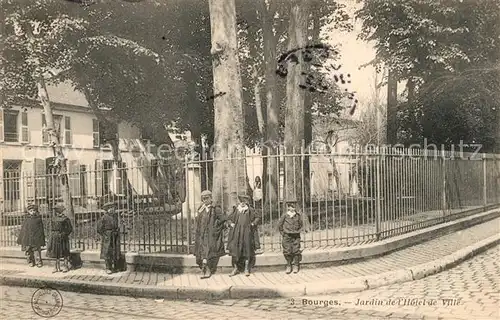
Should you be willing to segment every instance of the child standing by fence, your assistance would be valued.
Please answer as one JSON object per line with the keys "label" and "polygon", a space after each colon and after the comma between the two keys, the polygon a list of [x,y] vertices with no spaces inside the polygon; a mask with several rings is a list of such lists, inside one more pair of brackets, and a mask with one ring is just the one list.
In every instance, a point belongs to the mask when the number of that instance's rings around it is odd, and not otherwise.
{"label": "child standing by fence", "polygon": [[283,253],[287,263],[286,268],[286,273],[289,274],[292,272],[292,263],[293,265],[293,273],[298,273],[299,272],[301,257],[300,240],[301,242],[300,233],[302,231],[303,225],[302,216],[296,210],[296,200],[289,200],[287,203],[287,212],[282,215],[278,223],[278,229],[282,236],[282,243]]}
{"label": "child standing by fence", "polygon": [[[68,264],[69,266],[70,249],[69,236],[72,232],[73,228],[69,218],[64,214],[65,208],[61,205],[57,205],[54,209],[54,216],[51,223],[51,231],[49,243],[47,250],[47,256],[56,259],[53,273],[62,271],[66,273],[69,269]],[[60,263],[60,259],[63,259],[63,268],[61,271]]]}
{"label": "child standing by fence", "polygon": [[117,203],[113,202],[109,202],[103,205],[104,214],[97,224],[97,232],[101,238],[101,247],[100,258],[105,260],[106,268],[106,273],[109,274],[119,270],[120,266],[119,263],[121,258],[120,243],[120,228],[117,209]]}
{"label": "child standing by fence", "polygon": [[16,243],[20,244],[27,257],[28,263],[31,267],[34,267],[36,262],[37,267],[42,267],[43,265],[41,257],[41,247],[45,246],[45,237],[43,221],[38,211],[38,207],[31,203],[27,208],[27,214],[22,224],[19,236]]}
{"label": "child standing by fence", "polygon": [[233,213],[227,218],[231,228],[229,231],[228,240],[228,249],[232,259],[233,270],[230,276],[234,276],[244,269],[245,275],[249,277],[251,267],[255,260],[255,229],[259,220],[259,219],[252,208],[248,206],[249,196],[243,193],[238,196],[240,202],[238,206],[234,208]]}

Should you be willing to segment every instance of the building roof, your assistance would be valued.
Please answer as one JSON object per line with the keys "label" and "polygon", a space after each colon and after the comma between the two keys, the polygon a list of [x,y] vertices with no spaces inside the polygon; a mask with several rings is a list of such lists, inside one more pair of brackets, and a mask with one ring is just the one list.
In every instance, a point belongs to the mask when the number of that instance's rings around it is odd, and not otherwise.
{"label": "building roof", "polygon": [[50,101],[56,103],[68,105],[73,105],[81,107],[85,107],[90,108],[84,94],[74,89],[74,88],[70,82],[66,81],[57,85],[48,85],[47,89]]}

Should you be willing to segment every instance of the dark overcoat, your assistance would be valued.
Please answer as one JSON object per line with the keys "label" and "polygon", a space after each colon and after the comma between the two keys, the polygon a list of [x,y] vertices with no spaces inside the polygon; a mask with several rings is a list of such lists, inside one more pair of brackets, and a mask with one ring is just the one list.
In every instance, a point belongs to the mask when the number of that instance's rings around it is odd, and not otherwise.
{"label": "dark overcoat", "polygon": [[72,233],[73,229],[71,222],[69,218],[63,215],[58,215],[53,218],[51,222],[51,231],[50,236],[49,243],[47,247],[47,256],[51,258],[68,258],[70,255],[70,248],[69,235]]}
{"label": "dark overcoat", "polygon": [[101,238],[101,247],[100,258],[102,259],[114,261],[119,261],[121,253],[120,250],[120,230],[118,221],[118,217],[117,213],[110,213],[106,212],[103,216],[98,222],[97,227],[97,231]]}
{"label": "dark overcoat", "polygon": [[207,259],[207,260],[220,257],[226,254],[224,249],[223,234],[226,217],[219,206],[210,206],[208,210],[201,210],[196,218],[195,239],[194,256],[195,254],[197,264],[201,266],[203,259]]}
{"label": "dark overcoat", "polygon": [[22,246],[22,250],[25,251],[30,248],[39,248],[45,246],[46,243],[45,238],[44,227],[42,219],[39,214],[32,215],[26,214],[24,218],[17,241],[18,244]]}
{"label": "dark overcoat", "polygon": [[235,225],[229,230],[228,239],[228,249],[230,254],[234,259],[238,260],[241,258],[245,258],[249,259],[255,256],[255,243],[254,238],[255,234],[255,230],[259,221],[259,217],[256,215],[254,210],[250,207],[240,213],[236,206],[232,213],[228,218],[229,223],[234,223]]}

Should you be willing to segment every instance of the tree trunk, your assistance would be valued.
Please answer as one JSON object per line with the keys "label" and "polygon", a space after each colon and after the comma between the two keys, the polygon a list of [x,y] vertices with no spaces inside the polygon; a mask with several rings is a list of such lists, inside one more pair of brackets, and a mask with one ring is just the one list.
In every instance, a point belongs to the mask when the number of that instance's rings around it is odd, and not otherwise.
{"label": "tree trunk", "polygon": [[[305,110],[304,129],[305,151],[309,154],[311,145],[313,138],[313,122],[312,109],[314,102],[314,100],[311,92],[306,92],[305,99]],[[304,193],[304,202],[309,204],[311,196],[311,179],[310,160],[310,156],[306,155],[303,160]],[[315,13],[318,8],[316,1],[311,9],[312,13],[311,15],[313,22],[313,27],[311,35],[312,43],[314,44],[318,44],[320,40],[320,15]],[[305,66],[309,69],[304,72],[309,72],[310,67],[309,63]]]}
{"label": "tree trunk", "polygon": [[[286,92],[287,98],[285,113],[285,125],[284,138],[286,154],[285,159],[285,198],[295,199],[300,203],[302,199],[303,192],[302,187],[302,163],[303,159],[300,155],[302,148],[302,142],[304,141],[305,91],[298,86],[302,83],[303,73],[306,68],[302,58],[302,54],[301,50],[295,52],[299,63],[289,62],[287,67],[288,71]],[[289,37],[288,50],[292,50],[303,48],[307,44],[309,9],[309,2],[294,1],[291,10],[290,22],[288,36]]]}
{"label": "tree trunk", "polygon": [[[38,67],[35,72],[38,73],[34,76],[37,86],[38,92],[38,96],[42,105],[45,115],[48,135],[54,152],[56,172],[59,176],[62,197],[64,206],[65,206],[67,215],[73,222],[75,217],[69,183],[67,160],[64,155],[60,140],[60,135],[55,130],[53,118],[52,108],[43,76],[43,70]],[[36,39],[31,28],[30,24],[27,23],[23,26],[27,36],[32,42]]]}
{"label": "tree trunk", "polygon": [[261,88],[261,83],[258,78],[258,74],[254,79],[254,99],[256,111],[258,126],[259,132],[262,137],[264,134],[264,120],[262,110]]}
{"label": "tree trunk", "polygon": [[407,85],[406,83],[408,93],[407,97],[407,101],[409,105],[412,105],[414,103],[415,99],[415,82],[413,78],[413,77],[410,76],[407,81]]}
{"label": "tree trunk", "polygon": [[214,114],[215,156],[213,190],[214,199],[226,210],[237,204],[237,193],[246,192],[247,180],[245,155],[242,98],[242,83],[239,66],[235,1],[231,0],[210,0],[209,5],[211,24],[211,34],[212,46],[211,50],[214,81],[214,96],[218,97],[214,100]]}
{"label": "tree trunk", "polygon": [[70,190],[67,166],[67,160],[64,155],[60,139],[60,135],[55,130],[52,109],[49,98],[45,82],[41,75],[36,78],[36,82],[37,80],[38,95],[44,111],[45,115],[47,130],[56,161],[55,166],[60,179],[61,192],[64,206],[65,207],[67,216],[73,221],[75,217],[72,202],[72,198]]}
{"label": "tree trunk", "polygon": [[383,73],[382,72],[381,80],[379,80],[378,74],[375,70],[374,85],[374,94],[373,99],[375,106],[376,115],[377,123],[376,130],[377,128],[377,145],[380,146],[385,143],[385,138],[383,132],[385,130],[385,126],[383,124],[383,114],[382,116],[383,108],[380,99],[380,94],[384,77],[386,72],[385,67]]}
{"label": "tree trunk", "polygon": [[497,107],[496,120],[497,125],[496,126],[496,131],[495,148],[495,153],[500,155],[500,108]]}
{"label": "tree trunk", "polygon": [[398,127],[397,120],[397,79],[394,71],[390,69],[388,71],[388,82],[387,87],[388,91],[387,98],[387,134],[387,138],[385,139],[389,145],[395,145],[397,142],[397,131]]}
{"label": "tree trunk", "polygon": [[266,5],[265,0],[261,0],[262,16],[263,44],[265,67],[265,83],[266,111],[265,144],[262,150],[263,162],[263,173],[262,182],[264,201],[266,205],[271,211],[275,211],[278,207],[279,169],[279,160],[277,157],[279,154],[278,146],[280,145],[279,132],[279,109],[276,80],[277,61],[276,54],[277,40],[273,30],[274,24],[274,18],[277,8],[276,0],[269,0],[269,9]]}

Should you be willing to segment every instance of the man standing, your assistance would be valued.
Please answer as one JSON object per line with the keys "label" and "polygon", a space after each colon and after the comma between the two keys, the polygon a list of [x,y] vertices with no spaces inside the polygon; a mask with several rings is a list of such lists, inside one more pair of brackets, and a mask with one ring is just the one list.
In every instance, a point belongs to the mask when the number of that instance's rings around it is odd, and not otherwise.
{"label": "man standing", "polygon": [[206,190],[201,193],[201,198],[203,203],[197,210],[198,214],[196,218],[195,244],[194,253],[196,257],[196,261],[202,270],[202,279],[209,278],[213,272],[215,272],[220,257],[225,255],[223,236],[224,224],[226,219],[220,207],[212,203],[212,193],[208,190]]}
{"label": "man standing", "polygon": [[116,203],[110,202],[103,205],[105,213],[99,221],[97,225],[97,231],[101,238],[101,249],[100,258],[105,260],[106,266],[106,273],[110,274],[118,269],[118,263],[121,257],[120,246],[120,231]]}

